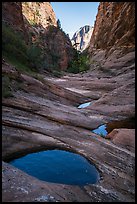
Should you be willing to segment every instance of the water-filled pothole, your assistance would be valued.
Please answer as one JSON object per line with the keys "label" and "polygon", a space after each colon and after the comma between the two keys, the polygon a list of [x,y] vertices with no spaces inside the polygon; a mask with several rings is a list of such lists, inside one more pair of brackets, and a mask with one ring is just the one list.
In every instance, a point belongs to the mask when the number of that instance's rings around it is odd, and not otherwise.
{"label": "water-filled pothole", "polygon": [[92,102],[88,102],[84,103],[78,106],[79,109],[84,108],[92,104],[90,103]]}
{"label": "water-filled pothole", "polygon": [[129,118],[119,121],[113,121],[107,124],[104,124],[93,130],[92,131],[92,132],[104,137],[114,129],[117,128],[117,129],[122,128],[134,129],[135,127],[135,118]]}
{"label": "water-filled pothole", "polygon": [[105,137],[108,133],[107,128],[106,130],[106,125],[102,125],[100,126],[96,129],[92,130],[92,132],[102,136]]}
{"label": "water-filled pothole", "polygon": [[9,163],[16,167],[33,176],[41,180],[49,182],[65,184],[74,185],[81,185],[92,184],[96,183],[99,179],[100,178],[99,173],[96,168],[95,166],[90,163],[83,157],[77,154],[70,152],[62,150],[48,150],[39,152],[35,153],[32,153],[20,158],[13,160]]}

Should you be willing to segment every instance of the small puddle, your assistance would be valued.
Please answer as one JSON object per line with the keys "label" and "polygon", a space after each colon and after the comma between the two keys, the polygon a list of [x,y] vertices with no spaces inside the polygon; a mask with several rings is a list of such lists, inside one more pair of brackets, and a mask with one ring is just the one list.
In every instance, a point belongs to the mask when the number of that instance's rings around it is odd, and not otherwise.
{"label": "small puddle", "polygon": [[32,153],[17,159],[10,161],[9,163],[18,168],[22,170],[30,175],[35,177],[41,180],[49,182],[65,184],[74,185],[83,185],[92,184],[96,183],[99,179],[100,178],[99,173],[95,167],[95,166],[90,163],[83,157],[78,154],[62,150],[47,150],[45,151],[38,152],[36,153]]}
{"label": "small puddle", "polygon": [[124,120],[118,121],[113,121],[107,124],[104,124],[93,130],[92,131],[92,132],[101,136],[104,137],[114,129],[125,128],[131,129],[135,129],[135,119],[133,118],[129,118]]}
{"label": "small puddle", "polygon": [[92,130],[92,132],[101,136],[104,137],[108,134],[108,131],[106,130],[107,126],[106,125],[102,125],[100,126],[96,129]]}
{"label": "small puddle", "polygon": [[88,102],[84,103],[78,106],[79,109],[84,108],[90,105],[91,103],[92,102]]}

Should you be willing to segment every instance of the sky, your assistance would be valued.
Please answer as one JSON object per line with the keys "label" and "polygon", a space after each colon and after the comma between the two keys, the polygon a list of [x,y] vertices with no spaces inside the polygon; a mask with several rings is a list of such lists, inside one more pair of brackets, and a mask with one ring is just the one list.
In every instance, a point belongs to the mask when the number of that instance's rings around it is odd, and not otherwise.
{"label": "sky", "polygon": [[85,26],[86,25],[94,26],[94,23],[96,19],[96,14],[97,16],[99,2],[50,2],[53,9],[55,13],[56,17],[56,19],[59,19],[61,23],[61,27],[66,34],[69,34],[69,37],[72,38],[73,34],[81,27]]}

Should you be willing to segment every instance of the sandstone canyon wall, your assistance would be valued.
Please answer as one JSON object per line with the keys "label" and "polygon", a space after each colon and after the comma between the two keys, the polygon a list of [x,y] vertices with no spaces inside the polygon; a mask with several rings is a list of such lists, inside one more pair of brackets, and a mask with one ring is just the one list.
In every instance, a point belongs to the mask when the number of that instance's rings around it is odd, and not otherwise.
{"label": "sandstone canyon wall", "polygon": [[49,2],[24,2],[22,5],[22,10],[24,17],[24,21],[26,18],[29,23],[29,26],[27,22],[26,21],[26,26],[30,32],[34,34],[33,35],[32,40],[34,41],[38,39],[42,39],[39,43],[43,49],[45,56],[46,61],[45,68],[49,70],[58,68],[58,69],[62,70],[66,70],[70,61],[73,59],[74,51],[72,46],[70,40],[63,30],[57,27],[57,23],[56,16]]}
{"label": "sandstone canyon wall", "polygon": [[135,57],[133,53],[134,53],[135,45],[135,2],[101,2],[98,8],[98,14],[97,14],[95,23],[93,33],[91,37],[90,44],[88,50],[89,55],[91,56],[102,63],[107,61],[107,63],[110,57],[112,62],[114,58],[117,59],[127,54],[132,52],[132,59],[130,60],[134,61]]}
{"label": "sandstone canyon wall", "polygon": [[29,22],[32,25],[36,25],[34,24],[41,25],[45,28],[50,25],[52,25],[57,26],[56,17],[54,12],[49,2],[23,2],[22,5],[22,10],[23,14]]}
{"label": "sandstone canyon wall", "polygon": [[55,14],[49,2],[3,2],[2,7],[2,20],[4,24],[5,22],[9,25],[15,30],[22,31],[25,36],[26,36],[25,39],[28,44],[39,46],[42,51],[43,63],[42,68],[46,70],[51,71],[54,69],[62,70],[66,70],[70,61],[72,60],[75,52],[71,44],[71,42],[69,38],[62,29],[57,26],[57,22]]}
{"label": "sandstone canyon wall", "polygon": [[135,2],[101,2],[98,9],[98,15],[97,13],[94,29],[93,34],[91,38],[89,51],[92,51],[93,48],[102,49],[110,48],[109,49],[113,46],[121,47],[124,46],[134,46],[135,44]]}
{"label": "sandstone canyon wall", "polygon": [[[101,2],[98,8],[98,14],[97,14],[93,32],[88,50],[88,54],[90,57],[91,63],[90,70],[92,75],[91,76],[95,75],[99,80],[103,77],[107,80],[113,79],[115,84],[121,83],[121,85],[116,89],[110,93],[105,94],[91,106],[91,109],[94,110],[106,111],[106,114],[110,114],[118,116],[118,114],[124,113],[126,117],[135,117],[135,2]],[[107,105],[105,109],[106,103]]]}
{"label": "sandstone canyon wall", "polygon": [[[134,123],[135,112],[134,53],[134,34],[133,40],[122,43],[120,40],[129,32],[129,36],[132,37],[131,31],[134,25],[134,4],[127,2],[106,2],[100,4],[99,11],[97,17],[92,43],[89,48],[89,55],[99,62],[100,66],[93,60],[91,65],[95,68],[86,72],[75,75],[68,74],[59,79],[49,77],[45,73],[33,75],[19,71],[17,66],[12,66],[3,59],[2,62],[2,93],[4,89],[2,100],[2,160],[4,160],[2,167],[2,202],[9,202],[85,202],[135,202],[135,129],[123,128],[118,129],[118,127],[108,134],[106,138],[100,135],[97,135],[91,131],[111,121],[114,127],[113,121],[122,123],[120,120],[132,118]],[[11,159],[15,159],[29,153],[45,150],[54,149],[52,148],[71,151],[80,155],[95,165],[99,172],[99,182],[92,184],[88,184],[80,186],[56,183],[44,182],[33,177],[7,163]],[[21,28],[23,33],[28,33],[28,40],[26,44],[38,45],[43,51],[45,61],[45,65],[55,67],[62,62],[61,69],[66,68],[69,57],[72,55],[72,47],[66,35],[59,28],[54,25],[54,17],[51,24],[41,22],[38,15],[35,22],[31,21],[35,13],[39,14],[42,8],[38,8],[48,2],[26,4],[26,16],[22,17],[20,3],[16,2],[3,2],[3,23],[7,23],[15,29]],[[102,24],[99,17],[100,13],[100,8],[104,5],[117,6],[110,16],[116,16],[115,20],[108,29],[109,19],[105,13]],[[10,46],[13,53],[14,42],[10,45],[9,38],[5,39],[6,30],[5,34],[2,30],[2,43]],[[119,30],[119,26],[122,26],[121,31],[124,34],[119,39],[117,34],[113,35],[114,27],[117,23],[116,29]],[[90,105],[82,109],[77,108],[81,103],[91,102]],[[35,7],[32,6],[32,12],[28,5],[36,5],[38,12],[35,11]],[[18,48],[21,44],[15,38]],[[111,36],[116,37],[112,44]],[[42,18],[47,20],[48,14]],[[127,21],[123,28],[124,19]],[[115,76],[111,74],[113,69]],[[111,44],[107,44],[110,40]]]}
{"label": "sandstone canyon wall", "polygon": [[2,22],[7,25],[11,26],[14,30],[19,31],[22,33],[25,38],[25,40],[28,40],[28,34],[26,29],[25,26],[23,19],[22,10],[22,6],[21,2],[2,2]]}

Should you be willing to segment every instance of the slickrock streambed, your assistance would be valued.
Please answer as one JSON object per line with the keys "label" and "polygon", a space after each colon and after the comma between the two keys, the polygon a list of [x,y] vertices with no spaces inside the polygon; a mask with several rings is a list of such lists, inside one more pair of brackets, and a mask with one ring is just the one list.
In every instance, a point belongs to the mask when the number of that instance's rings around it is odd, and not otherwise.
{"label": "slickrock streambed", "polygon": [[[106,80],[100,78],[101,84],[105,83],[102,95],[99,99],[95,99],[94,103],[85,108],[79,109],[76,107],[80,104],[93,100],[92,92],[87,96],[67,90],[66,87],[71,84],[74,88],[74,77],[65,77],[66,81],[54,81],[44,80],[40,81],[25,75],[21,76],[23,90],[14,91],[13,97],[3,99],[2,104],[2,155],[3,160],[2,165],[2,196],[4,202],[34,202],[43,201],[49,202],[53,201],[58,202],[114,202],[118,201],[122,202],[134,202],[135,198],[135,129],[123,129],[125,128],[115,129],[109,133],[109,139],[101,137],[91,131],[102,125],[115,120],[119,120],[130,117],[134,114],[133,104],[130,104],[131,99],[133,102],[133,84],[129,82],[128,89],[128,94],[124,95],[119,89],[120,83],[123,87],[121,80],[117,83],[112,83],[113,88],[119,95],[121,104],[116,103],[115,93],[108,91],[107,95],[103,96],[104,92],[111,82],[110,78],[108,86]],[[99,172],[100,178],[96,184],[87,184],[83,186],[54,183],[39,180],[20,170],[7,162],[10,160],[35,152],[52,149],[57,149],[55,148],[67,151],[71,151],[83,156],[89,161],[94,164]],[[82,89],[86,78],[78,75],[76,84]],[[16,71],[9,65],[3,66],[3,71],[7,70],[16,77]],[[100,102],[103,100],[103,103],[106,96],[108,101],[105,106],[109,107],[109,110],[102,108],[104,104]],[[113,101],[116,105],[117,111],[113,109],[114,105],[110,104],[113,96]],[[85,87],[93,85],[92,79]],[[99,80],[95,78],[94,82],[94,88],[96,81],[99,85]],[[66,83],[66,85],[62,87],[62,83]],[[94,97],[96,92],[95,90]]]}
{"label": "slickrock streambed", "polygon": [[[61,27],[59,19],[57,19],[50,2],[3,2],[2,5],[2,76],[2,188],[2,202],[102,202],[135,202],[135,127],[134,123],[135,113],[135,2],[100,2],[94,25],[94,29],[87,48],[83,53],[76,52],[68,36]],[[30,154],[35,154],[36,152],[49,151],[55,149],[72,152],[85,158],[89,163],[94,165],[98,172],[99,176],[95,183],[86,182],[81,186],[55,182],[43,181],[8,163],[9,161],[23,157]],[[104,137],[92,132],[103,125],[107,125],[110,124],[108,134]],[[131,120],[131,127],[129,123],[123,125],[120,121]],[[81,104],[86,104],[85,108],[77,108]],[[67,73],[68,71],[79,72],[78,74]],[[64,167],[68,161],[64,158]],[[80,38],[85,37],[83,31]],[[80,173],[78,168],[76,174]],[[9,61],[13,66],[7,63]]]}
{"label": "slickrock streambed", "polygon": [[[14,156],[39,149],[46,149],[54,147],[61,148],[70,150],[74,150],[87,158],[96,165],[100,172],[101,178],[98,184],[86,185],[82,188],[75,186],[71,186],[63,184],[53,184],[41,181],[29,176],[23,172],[8,164],[3,161],[3,199],[6,201],[16,201],[20,202],[40,200],[46,199],[63,202],[66,201],[74,202],[75,201],[79,202],[84,201],[107,201],[134,201],[134,151],[132,152],[124,148],[122,148],[108,140],[98,137],[89,130],[87,130],[81,127],[72,126],[69,124],[62,124],[47,118],[44,115],[40,116],[40,108],[38,112],[39,114],[33,114],[28,112],[27,108],[29,104],[26,100],[21,111],[18,103],[18,110],[15,106],[11,107],[6,106],[6,101],[3,110],[3,157],[6,162],[6,158],[14,158]],[[36,110],[33,102],[31,107],[32,107]],[[9,105],[12,106],[11,100]],[[133,132],[129,134],[134,134]],[[98,124],[94,125],[98,126]]]}

